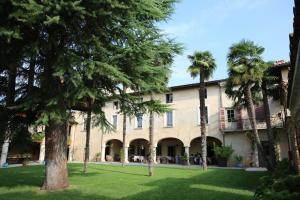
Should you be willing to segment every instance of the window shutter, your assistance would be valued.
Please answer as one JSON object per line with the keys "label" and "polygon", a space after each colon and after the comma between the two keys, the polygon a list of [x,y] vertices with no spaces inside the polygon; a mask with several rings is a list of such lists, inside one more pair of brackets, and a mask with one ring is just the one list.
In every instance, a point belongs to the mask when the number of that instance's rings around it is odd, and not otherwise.
{"label": "window shutter", "polygon": [[220,110],[220,114],[219,112],[220,116],[220,129],[223,130],[225,129],[225,108],[221,107]]}

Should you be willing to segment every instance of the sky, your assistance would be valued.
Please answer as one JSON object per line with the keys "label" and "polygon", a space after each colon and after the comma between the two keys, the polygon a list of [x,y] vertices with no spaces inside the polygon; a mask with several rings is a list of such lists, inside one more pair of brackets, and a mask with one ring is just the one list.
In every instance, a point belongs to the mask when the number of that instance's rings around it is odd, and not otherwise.
{"label": "sky", "polygon": [[198,78],[193,80],[186,71],[190,63],[186,56],[191,54],[195,51],[202,51],[209,50],[213,55],[216,60],[217,68],[213,76],[210,80],[222,79],[227,77],[227,69],[226,58],[229,48],[232,44],[244,39],[252,40],[257,44],[264,47],[265,51],[263,57],[265,61],[289,60],[289,35],[292,31],[294,0],[182,0],[175,5],[175,11],[169,20],[163,23],[159,24],[159,28],[171,38],[173,38],[184,46],[184,50],[182,55],[176,56],[172,68],[173,73],[169,82],[169,86],[173,86],[198,82]]}

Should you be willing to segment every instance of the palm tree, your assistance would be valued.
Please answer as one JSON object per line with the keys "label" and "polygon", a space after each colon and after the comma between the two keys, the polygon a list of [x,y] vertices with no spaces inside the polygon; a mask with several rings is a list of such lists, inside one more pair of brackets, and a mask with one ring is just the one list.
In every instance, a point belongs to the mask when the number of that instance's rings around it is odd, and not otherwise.
{"label": "palm tree", "polygon": [[264,110],[266,123],[267,129],[267,133],[269,144],[269,149],[271,165],[275,167],[277,162],[276,159],[275,147],[274,136],[274,132],[271,125],[271,117],[269,105],[268,100],[268,96],[272,96],[274,98],[279,95],[275,95],[279,92],[276,92],[280,89],[280,85],[277,82],[277,77],[273,75],[274,71],[273,73],[272,67],[274,64],[273,62],[270,62],[266,63],[268,67],[264,73],[264,76],[262,80],[261,88],[263,99]]}
{"label": "palm tree", "polygon": [[[121,155],[122,159],[122,166],[124,167],[126,162],[127,162],[126,158],[125,158],[126,156],[125,155],[129,152],[126,152],[126,134],[127,126],[126,113],[124,110],[123,115],[123,126],[122,124],[123,128],[122,126],[123,142],[122,140],[123,144],[123,149],[122,154],[124,155]],[[126,88],[125,84],[123,84],[123,92],[126,93],[127,87]]]}
{"label": "palm tree", "polygon": [[238,43],[231,46],[227,57],[228,59],[227,63],[229,68],[228,72],[229,74],[228,84],[236,87],[231,87],[231,90],[235,90],[235,92],[230,94],[233,96],[228,96],[235,100],[238,100],[244,98],[250,123],[252,128],[252,133],[257,147],[267,164],[267,168],[272,171],[273,167],[270,160],[268,157],[267,157],[260,140],[258,133],[255,114],[253,96],[254,91],[253,90],[257,85],[261,85],[267,65],[263,61],[261,56],[264,51],[263,47],[256,45],[251,41],[243,40]]}
{"label": "palm tree", "polygon": [[[153,112],[151,109],[149,112],[149,159],[148,166],[149,176],[153,176],[154,174],[154,153],[155,155],[154,148],[154,130],[153,132],[154,126],[154,119]],[[153,100],[153,96],[151,93],[151,101]]]}
{"label": "palm tree", "polygon": [[201,153],[203,161],[203,169],[206,170],[207,168],[207,151],[206,130],[206,119],[205,98],[205,83],[204,81],[210,78],[216,68],[216,65],[215,60],[212,55],[209,51],[204,51],[202,52],[194,52],[194,54],[188,56],[192,64],[189,66],[187,71],[190,73],[193,78],[197,77],[199,74],[200,80],[199,90],[200,112],[200,122],[201,140],[201,144],[202,148]]}

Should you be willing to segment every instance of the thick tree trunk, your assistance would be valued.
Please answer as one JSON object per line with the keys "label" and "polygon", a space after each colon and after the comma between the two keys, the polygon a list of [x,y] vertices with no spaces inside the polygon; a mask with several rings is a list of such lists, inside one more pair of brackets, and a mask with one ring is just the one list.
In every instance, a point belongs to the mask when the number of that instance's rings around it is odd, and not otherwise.
{"label": "thick tree trunk", "polygon": [[273,168],[270,160],[267,156],[264,150],[260,140],[257,128],[256,119],[254,108],[254,105],[252,97],[251,88],[252,87],[248,86],[245,92],[245,97],[248,105],[247,106],[247,110],[248,114],[252,129],[252,132],[254,136],[254,140],[257,146],[258,150],[261,154],[263,158],[266,162],[268,170],[273,170]]}
{"label": "thick tree trunk", "polygon": [[48,125],[45,130],[45,143],[46,147],[45,152],[45,178],[44,183],[41,189],[46,190],[52,190],[65,188],[69,186],[68,178],[67,161],[67,123],[61,122],[57,122],[50,120]]}
{"label": "thick tree trunk", "polygon": [[[17,64],[11,64],[8,69],[8,86],[6,96],[6,107],[12,106],[14,104],[15,94],[16,77],[17,73]],[[0,167],[5,163],[7,162],[8,151],[9,149],[9,144],[11,140],[12,134],[11,128],[9,124],[11,123],[8,120],[4,136],[4,142],[2,146],[1,156],[0,161]]]}
{"label": "thick tree trunk", "polygon": [[204,73],[202,72],[200,72],[200,86],[199,91],[200,109],[200,122],[201,140],[201,153],[203,164],[203,169],[206,170],[207,170],[207,145],[206,126],[206,118],[205,99],[205,90]]}
{"label": "thick tree trunk", "polygon": [[149,172],[149,176],[153,176],[154,174],[154,153],[155,155],[154,148],[154,131],[153,133],[154,125],[154,120],[153,113],[154,112],[150,111],[149,116],[149,157],[148,166]]}
{"label": "thick tree trunk", "polygon": [[8,151],[9,147],[9,143],[10,143],[9,139],[5,139],[4,141],[1,150],[2,148],[0,162],[0,167],[1,167],[6,163],[7,159]]}
{"label": "thick tree trunk", "polygon": [[90,138],[91,122],[91,111],[88,111],[87,114],[87,118],[85,126],[86,126],[86,140],[85,151],[84,164],[83,173],[87,173],[87,163],[89,162],[90,146]]}
{"label": "thick tree trunk", "polygon": [[269,146],[270,158],[271,164],[273,167],[273,169],[276,165],[276,157],[275,148],[274,135],[273,130],[271,124],[271,118],[269,106],[268,100],[267,89],[265,81],[263,81],[262,86],[263,102],[264,106],[265,118],[266,116],[267,133],[269,142]]}

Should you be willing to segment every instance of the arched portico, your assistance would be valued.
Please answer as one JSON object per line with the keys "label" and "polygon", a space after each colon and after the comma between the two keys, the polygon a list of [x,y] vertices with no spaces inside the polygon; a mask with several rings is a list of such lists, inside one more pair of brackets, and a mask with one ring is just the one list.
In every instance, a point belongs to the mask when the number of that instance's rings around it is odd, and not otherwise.
{"label": "arched portico", "polygon": [[112,140],[108,140],[105,144],[105,161],[112,162],[119,162],[120,160],[120,152],[122,148],[122,142],[120,140],[116,139],[110,139]]}
{"label": "arched portico", "polygon": [[[190,147],[190,151],[189,149],[190,155],[190,163],[193,164],[199,164],[199,161],[201,153],[201,137],[198,137],[191,140]],[[207,139],[207,163],[210,165],[214,165],[216,164],[216,160],[213,149],[215,145],[216,146],[221,146],[222,144],[222,142],[218,139],[214,137],[208,136]]]}
{"label": "arched portico", "polygon": [[180,139],[176,138],[164,138],[160,140],[159,140],[157,144],[156,153],[157,159],[156,159],[158,163],[167,164],[171,163],[175,164],[179,164],[181,163],[181,159],[184,154],[185,150],[184,148],[184,144]]}
{"label": "arched portico", "polygon": [[149,144],[148,140],[147,140],[143,138],[137,138],[139,139],[134,139],[129,142],[129,146],[128,153],[129,161],[132,162],[147,162],[147,158],[149,153]]}

